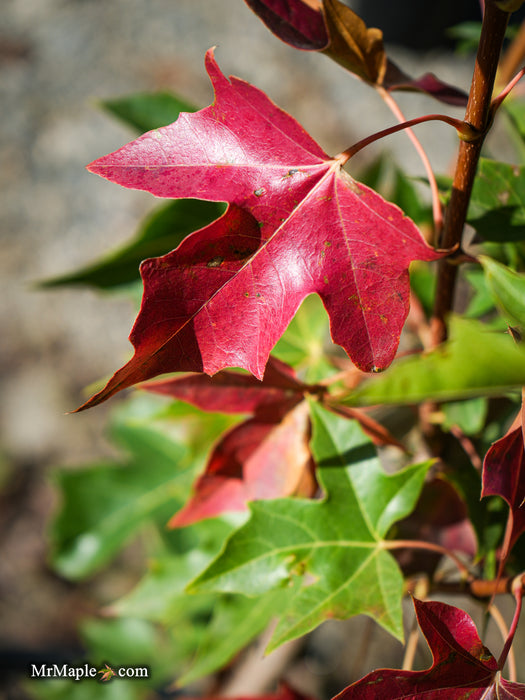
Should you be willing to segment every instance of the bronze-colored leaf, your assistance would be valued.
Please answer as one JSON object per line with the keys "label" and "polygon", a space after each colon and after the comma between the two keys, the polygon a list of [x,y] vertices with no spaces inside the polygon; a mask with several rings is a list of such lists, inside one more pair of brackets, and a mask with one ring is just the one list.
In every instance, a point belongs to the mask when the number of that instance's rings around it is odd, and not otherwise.
{"label": "bronze-colored leaf", "polygon": [[381,84],[385,73],[387,60],[383,44],[383,35],[381,30],[377,28],[368,28],[362,19],[348,7],[338,0],[323,0],[323,9],[330,38],[330,42],[323,52],[365,81],[375,85]]}

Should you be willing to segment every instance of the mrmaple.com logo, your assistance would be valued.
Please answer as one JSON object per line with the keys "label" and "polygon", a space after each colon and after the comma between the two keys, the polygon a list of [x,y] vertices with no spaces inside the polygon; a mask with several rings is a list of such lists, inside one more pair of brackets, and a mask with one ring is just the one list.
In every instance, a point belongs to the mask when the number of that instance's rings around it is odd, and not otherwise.
{"label": "mrmaple.com logo", "polygon": [[54,679],[61,678],[78,681],[89,678],[97,678],[102,681],[106,682],[114,678],[125,678],[129,679],[138,678],[149,678],[149,668],[146,666],[140,667],[138,666],[112,667],[105,663],[101,669],[86,663],[80,666],[72,666],[68,664],[43,664],[39,665],[31,663],[30,672],[30,678]]}

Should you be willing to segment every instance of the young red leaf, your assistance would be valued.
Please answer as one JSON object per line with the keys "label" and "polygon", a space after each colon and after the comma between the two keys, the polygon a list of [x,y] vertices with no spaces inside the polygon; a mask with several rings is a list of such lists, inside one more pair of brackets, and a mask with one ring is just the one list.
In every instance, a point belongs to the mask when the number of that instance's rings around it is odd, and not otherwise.
{"label": "young red leaf", "polygon": [[458,106],[466,106],[467,96],[465,92],[440,80],[430,72],[416,79],[412,79],[387,58],[384,50],[381,29],[367,27],[361,18],[346,5],[336,0],[252,0],[244,1],[276,36],[290,45],[303,50],[322,51],[348,70],[367,82],[391,90],[407,90],[423,92],[442,102]]}
{"label": "young red leaf", "polygon": [[307,389],[313,389],[297,379],[294,370],[285,363],[270,355],[262,382],[251,375],[225,370],[219,372],[212,377],[202,374],[192,374],[174,378],[150,382],[140,387],[146,390],[185,401],[205,411],[215,411],[225,413],[253,413],[284,402],[294,397],[299,400]]}
{"label": "young red leaf", "polygon": [[195,484],[193,497],[170,521],[170,527],[186,526],[203,519],[217,516],[224,512],[246,510],[248,501],[270,499],[298,494],[311,497],[317,488],[313,472],[313,462],[309,448],[310,428],[308,405],[304,400],[294,407],[284,405],[274,412],[273,420],[256,417],[242,423],[231,430],[223,437],[213,451],[204,473]]}
{"label": "young red leaf", "polygon": [[441,255],[428,246],[414,224],[396,207],[350,177],[342,168],[347,157],[329,158],[293,118],[273,104],[264,93],[237,78],[225,79],[209,50],[205,61],[215,92],[215,103],[195,114],[182,114],[174,124],[149,133],[90,165],[89,170],[127,187],[146,190],[157,196],[173,198],[190,197],[231,202],[226,214],[209,226],[187,237],[173,253],[143,262],[144,298],[131,338],[136,355],[83,408],[99,403],[119,390],[167,371],[202,371],[210,375],[228,366],[242,367],[261,379],[270,352],[307,294],[318,293],[330,316],[332,337],[363,371],[378,371],[388,366],[394,357],[409,305],[408,265],[413,260],[435,260]]}
{"label": "young red leaf", "polygon": [[302,0],[245,0],[246,4],[252,9],[273,33],[283,41],[297,48],[307,50],[321,50],[325,48],[329,40],[327,31],[321,9],[321,3],[314,0],[309,3]]}
{"label": "young red leaf", "polygon": [[512,519],[512,530],[510,538],[510,548],[525,530],[525,453],[522,426],[520,424],[491,446],[484,459],[482,482],[482,497],[493,495],[501,496],[509,505]]}
{"label": "young red leaf", "polygon": [[400,91],[423,92],[443,103],[455,106],[462,107],[466,106],[467,100],[467,96],[465,92],[449,84],[442,81],[432,73],[426,73],[418,78],[412,78],[402,71],[393,62],[389,61],[387,67],[383,83],[384,87],[390,91],[400,90]]}
{"label": "young red leaf", "polygon": [[440,602],[424,602],[413,599],[419,624],[432,652],[433,666],[425,671],[407,671],[384,669],[374,671],[341,692],[334,700],[376,700],[381,697],[390,700],[442,700],[477,700],[502,699],[525,700],[525,685],[505,681],[501,677],[497,661],[481,642],[472,619],[462,610]]}

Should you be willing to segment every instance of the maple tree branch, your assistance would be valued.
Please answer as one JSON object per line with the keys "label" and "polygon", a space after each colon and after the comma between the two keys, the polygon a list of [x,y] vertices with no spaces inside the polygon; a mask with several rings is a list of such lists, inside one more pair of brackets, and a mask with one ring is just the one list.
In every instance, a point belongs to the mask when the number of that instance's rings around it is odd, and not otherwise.
{"label": "maple tree branch", "polygon": [[405,130],[422,123],[433,121],[441,121],[454,127],[459,132],[461,140],[470,141],[476,141],[483,135],[479,131],[468,122],[442,114],[429,114],[402,122],[398,124],[375,133],[359,141],[347,149],[336,156],[335,159],[343,165],[352,157],[367,146],[385,137],[400,131]]}
{"label": "maple tree branch", "polygon": [[[428,156],[424,148],[416,135],[412,129],[406,128],[406,134],[411,141],[420,158],[426,173],[429,183],[432,199],[432,206],[434,225],[434,238],[437,240],[441,230],[443,222],[443,217],[437,182]],[[382,98],[401,124],[406,121],[405,117],[397,102],[387,90],[380,86],[377,89]]]}
{"label": "maple tree branch", "polygon": [[[486,2],[481,34],[465,116],[465,121],[481,134],[480,138],[471,141],[461,140],[450,200],[446,210],[440,246],[448,250],[460,244],[467,214],[468,206],[485,134],[490,126],[490,110],[493,88],[500,54],[510,13],[502,11],[494,2]],[[438,345],[447,338],[446,318],[452,309],[458,268],[443,259],[438,262],[437,287],[431,328],[434,345]]]}

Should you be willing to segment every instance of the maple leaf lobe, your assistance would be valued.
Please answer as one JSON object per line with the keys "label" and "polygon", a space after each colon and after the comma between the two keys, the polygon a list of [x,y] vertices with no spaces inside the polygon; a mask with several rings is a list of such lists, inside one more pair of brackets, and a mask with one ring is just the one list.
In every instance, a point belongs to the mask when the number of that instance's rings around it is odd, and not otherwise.
{"label": "maple leaf lobe", "polygon": [[215,93],[215,103],[199,112],[181,115],[174,124],[147,134],[89,166],[90,170],[127,187],[143,189],[162,197],[190,197],[230,202],[226,213],[217,221],[187,237],[173,253],[143,263],[144,299],[130,339],[136,350],[133,358],[86,406],[98,403],[124,387],[168,371],[203,371],[211,375],[227,366],[239,366],[262,378],[269,353],[306,296],[317,292],[329,313],[332,337],[363,371],[382,369],[392,362],[408,310],[409,289],[408,266],[412,259],[432,260],[441,256],[424,242],[416,226],[396,207],[342,171],[342,161],[330,158],[294,119],[278,107],[261,91],[238,78],[225,79],[209,50],[205,62]]}

